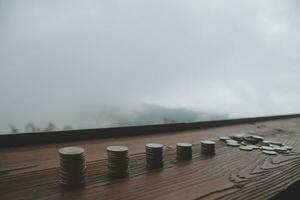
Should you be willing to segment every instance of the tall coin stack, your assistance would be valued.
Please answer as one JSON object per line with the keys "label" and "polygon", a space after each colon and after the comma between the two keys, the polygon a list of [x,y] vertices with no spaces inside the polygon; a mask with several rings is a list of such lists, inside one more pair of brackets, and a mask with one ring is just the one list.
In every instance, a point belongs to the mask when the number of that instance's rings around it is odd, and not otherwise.
{"label": "tall coin stack", "polygon": [[117,178],[120,178],[128,176],[128,167],[129,161],[128,152],[128,148],[124,146],[109,146],[108,148],[107,146],[108,162],[108,167],[110,176]]}
{"label": "tall coin stack", "polygon": [[184,161],[191,160],[192,158],[192,144],[188,143],[178,143],[176,144],[177,150],[177,160],[180,161]]}
{"label": "tall coin stack", "polygon": [[201,150],[202,154],[207,155],[214,155],[215,153],[215,142],[207,140],[203,141],[201,141]]}
{"label": "tall coin stack", "polygon": [[85,183],[86,169],[85,156],[85,152],[83,148],[77,147],[65,147],[60,149],[59,148],[60,166],[60,170],[59,174],[60,178],[60,181],[64,186],[69,187],[74,187],[79,186]]}
{"label": "tall coin stack", "polygon": [[146,164],[147,168],[152,169],[160,168],[163,167],[163,146],[162,144],[154,143],[149,143],[145,145],[146,153]]}

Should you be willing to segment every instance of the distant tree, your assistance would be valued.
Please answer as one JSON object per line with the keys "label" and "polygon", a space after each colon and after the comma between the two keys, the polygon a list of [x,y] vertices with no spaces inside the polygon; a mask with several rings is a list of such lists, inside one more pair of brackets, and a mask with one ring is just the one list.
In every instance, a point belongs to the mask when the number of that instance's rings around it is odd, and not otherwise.
{"label": "distant tree", "polygon": [[72,130],[72,127],[69,125],[65,125],[63,129],[64,130]]}
{"label": "distant tree", "polygon": [[25,128],[25,131],[28,132],[36,132],[40,130],[32,123],[28,123]]}
{"label": "distant tree", "polygon": [[19,133],[18,127],[17,129],[14,125],[10,125],[11,134],[12,133]]}
{"label": "distant tree", "polygon": [[54,131],[56,127],[54,123],[50,122],[49,122],[47,126],[44,130],[45,131]]}

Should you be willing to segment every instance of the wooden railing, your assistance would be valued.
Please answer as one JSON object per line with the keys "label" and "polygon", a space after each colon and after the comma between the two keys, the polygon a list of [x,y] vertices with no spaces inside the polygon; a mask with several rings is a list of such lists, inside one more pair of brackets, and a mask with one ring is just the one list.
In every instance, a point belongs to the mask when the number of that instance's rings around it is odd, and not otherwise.
{"label": "wooden railing", "polygon": [[74,130],[62,131],[42,132],[28,133],[10,134],[0,135],[0,147],[18,146],[39,144],[64,142],[69,141],[84,140],[100,138],[109,138],[139,135],[152,134],[156,134],[164,132],[171,132],[188,130],[232,125],[236,124],[251,123],[283,119],[295,118],[300,117],[300,114],[293,114],[291,115],[284,115],[272,116],[258,117],[248,118],[232,119],[209,121],[186,123],[162,124],[154,125],[132,126],[124,127],[102,128],[88,129]]}

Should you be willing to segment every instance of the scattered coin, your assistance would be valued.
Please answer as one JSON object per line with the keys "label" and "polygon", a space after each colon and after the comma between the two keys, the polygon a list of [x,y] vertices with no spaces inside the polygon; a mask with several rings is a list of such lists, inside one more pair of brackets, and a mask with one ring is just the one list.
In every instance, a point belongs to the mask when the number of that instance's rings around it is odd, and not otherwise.
{"label": "scattered coin", "polygon": [[242,141],[243,139],[246,135],[244,134],[238,134],[231,136],[231,138],[237,141]]}
{"label": "scattered coin", "polygon": [[249,135],[251,136],[244,136],[243,139],[246,143],[251,144],[256,144],[257,142],[258,141],[254,138],[252,137],[254,136]]}
{"label": "scattered coin", "polygon": [[272,151],[276,150],[272,147],[268,146],[262,146],[261,149],[263,150]]}
{"label": "scattered coin", "polygon": [[264,140],[262,141],[263,145],[268,146],[271,144],[271,141],[267,140]]}
{"label": "scattered coin", "polygon": [[226,144],[229,146],[235,147],[239,147],[240,145],[237,141],[233,140],[226,140]]}
{"label": "scattered coin", "polygon": [[219,139],[223,141],[229,140],[230,138],[231,137],[224,136],[220,136]]}
{"label": "scattered coin", "polygon": [[282,143],[278,141],[271,141],[271,144],[275,145],[282,146]]}
{"label": "scattered coin", "polygon": [[264,139],[264,137],[255,135],[252,136],[252,137],[259,142],[262,142]]}
{"label": "scattered coin", "polygon": [[278,154],[274,151],[263,150],[262,152],[265,154],[270,155],[276,155]]}
{"label": "scattered coin", "polygon": [[239,149],[246,151],[252,151],[253,149],[253,148],[247,145],[248,146],[240,146]]}
{"label": "scattered coin", "polygon": [[294,148],[291,146],[283,146],[289,150],[292,150]]}
{"label": "scattered coin", "polygon": [[284,147],[276,147],[275,150],[276,152],[281,153],[287,153],[288,149]]}
{"label": "scattered coin", "polygon": [[259,149],[259,146],[255,145],[247,145],[247,146],[252,148],[253,149]]}

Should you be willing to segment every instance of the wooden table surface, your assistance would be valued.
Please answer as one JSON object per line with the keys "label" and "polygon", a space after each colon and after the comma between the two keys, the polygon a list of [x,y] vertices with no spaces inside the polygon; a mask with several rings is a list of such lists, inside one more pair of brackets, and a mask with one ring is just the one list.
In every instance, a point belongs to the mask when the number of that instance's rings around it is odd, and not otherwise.
{"label": "wooden table surface", "polygon": [[[284,119],[252,124],[243,124],[214,128],[146,135],[117,138],[99,139],[63,143],[4,148],[0,149],[0,200],[35,199],[108,199],[188,199],[268,199],[277,194],[299,179],[300,175],[300,118]],[[84,187],[73,190],[67,190],[61,187],[58,176],[59,164],[57,149],[65,146],[80,146],[86,149],[87,169],[87,181]],[[290,155],[280,155],[272,156],[263,154],[259,149],[249,152],[226,146],[223,142],[217,140],[218,136],[229,136],[235,134],[251,132],[263,136],[267,139],[279,141],[294,148]],[[112,179],[108,177],[106,147],[110,145],[123,145],[129,147],[130,161],[130,174],[128,178],[120,179]],[[165,144],[164,157],[164,168],[157,170],[146,170],[145,165],[145,143],[155,142]],[[193,159],[189,162],[176,162],[176,142],[191,142],[193,146]],[[200,141],[206,139],[216,139],[216,156],[203,156],[200,152]]]}

